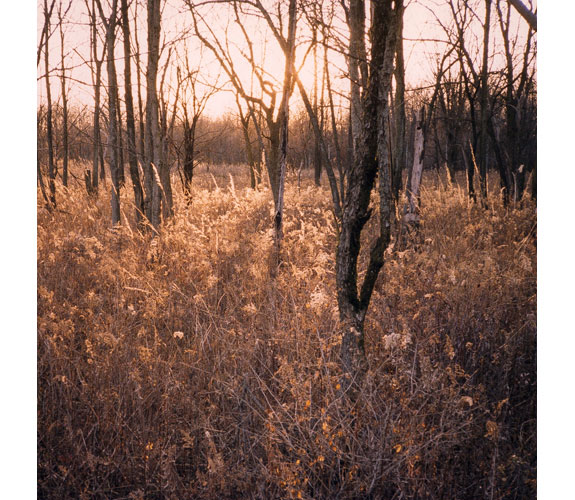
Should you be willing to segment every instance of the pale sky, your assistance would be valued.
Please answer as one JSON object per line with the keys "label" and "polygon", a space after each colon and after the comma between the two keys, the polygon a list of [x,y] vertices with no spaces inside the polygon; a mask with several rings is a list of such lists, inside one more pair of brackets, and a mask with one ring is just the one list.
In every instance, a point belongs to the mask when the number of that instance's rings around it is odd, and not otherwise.
{"label": "pale sky", "polygon": [[[428,85],[432,82],[437,56],[445,51],[446,44],[442,42],[446,37],[436,18],[448,25],[450,18],[449,8],[443,0],[407,0],[404,21],[404,44],[406,79],[408,88]],[[90,57],[88,18],[84,2],[80,0],[72,0],[72,5],[65,28],[66,44],[66,63],[71,77],[69,97],[80,104],[93,105],[93,92],[90,73],[85,63]],[[179,41],[184,33],[192,67],[200,60],[200,42],[191,31],[191,16],[183,0],[167,0],[164,7],[162,23],[162,35],[167,42]],[[246,17],[246,24],[249,34],[253,37],[254,47],[265,55],[265,69],[281,83],[284,67],[284,60],[276,42],[262,21]],[[201,9],[210,25],[222,40],[227,27],[229,41],[245,49],[240,30],[234,23],[225,6],[212,5]],[[227,80],[226,74],[221,74],[218,81],[219,66],[210,52],[204,48],[201,58],[202,78],[205,82],[221,84]],[[236,113],[235,100],[231,92],[221,92],[210,99],[206,112],[214,116],[230,111]],[[339,69],[346,70],[345,59],[339,54],[330,50],[331,79],[333,87],[338,88],[345,94],[349,86]],[[142,62],[145,69],[146,25],[145,6],[140,6],[138,25],[140,46],[143,53]],[[60,66],[60,35],[56,29],[50,40],[51,67],[56,68]],[[242,59],[236,48],[234,62],[247,87],[251,79],[251,68]],[[300,75],[307,89],[311,91],[313,79],[313,60],[310,54]],[[117,69],[120,86],[123,80],[123,52],[121,34],[118,28],[116,51],[118,59]],[[492,53],[498,52],[499,29],[495,21],[495,7],[492,8]],[[525,36],[527,25],[512,8],[512,20],[521,37]],[[178,62],[176,56],[172,55],[166,81],[168,85],[175,82],[174,76]],[[475,29],[467,33],[471,41],[475,36],[481,44],[481,19],[475,21]],[[59,97],[59,71],[55,71],[52,86],[53,100]],[[298,35],[307,41],[309,34],[302,19],[298,24]],[[41,101],[45,95],[45,80],[40,78],[37,82],[38,97]],[[43,20],[42,8],[44,3],[40,0],[38,4],[38,22],[37,33],[41,31]],[[298,66],[309,44],[304,42],[297,50]],[[478,1],[476,11],[479,17],[483,16],[483,1]],[[42,61],[38,68],[38,76],[45,74]],[[160,63],[161,69],[165,64],[167,53],[166,49]],[[495,58],[493,64],[502,67],[502,58]],[[323,57],[322,50],[318,50],[318,57]],[[105,83],[106,73],[104,63],[103,76]],[[56,12],[52,19],[58,20]],[[133,79],[135,84],[135,68]]]}

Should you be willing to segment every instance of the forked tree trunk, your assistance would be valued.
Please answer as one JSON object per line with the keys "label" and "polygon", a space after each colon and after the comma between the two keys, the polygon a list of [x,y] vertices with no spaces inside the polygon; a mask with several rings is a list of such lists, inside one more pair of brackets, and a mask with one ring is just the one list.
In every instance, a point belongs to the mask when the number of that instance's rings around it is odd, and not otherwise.
{"label": "forked tree trunk", "polygon": [[109,112],[108,123],[108,141],[107,146],[109,158],[111,181],[111,202],[112,226],[120,224],[120,179],[118,149],[118,135],[117,112],[116,108],[118,92],[114,50],[117,7],[117,0],[113,0],[110,17],[106,21],[101,5],[100,0],[97,0],[98,7],[103,21],[106,27],[107,59],[106,57],[108,78],[108,108]]}
{"label": "forked tree trunk", "polygon": [[[100,118],[101,82],[102,67],[105,50],[105,45],[102,56],[98,57],[97,45],[98,41],[96,22],[96,9],[95,0],[92,0],[89,10],[91,36],[91,51],[94,64],[92,68],[92,79],[94,90],[93,136],[92,168],[90,180],[86,185],[89,195],[95,195],[98,193],[100,173],[104,171],[102,166],[101,171],[100,169],[103,156],[101,152]],[[85,6],[89,7],[87,1]]]}
{"label": "forked tree trunk", "polygon": [[[354,162],[349,175],[336,259],[336,273],[338,304],[342,331],[341,358],[344,380],[343,388],[353,397],[365,371],[364,321],[376,280],[383,263],[383,254],[390,240],[391,184],[389,166],[381,156],[388,147],[388,132],[385,125],[388,115],[388,102],[395,49],[396,34],[395,30],[396,14],[392,8],[393,0],[384,0],[373,4],[371,35],[371,55],[369,80],[362,101],[362,126]],[[382,163],[380,170],[383,176],[380,192],[385,198],[380,203],[380,234],[371,249],[369,262],[360,291],[358,291],[358,271],[357,267],[362,229],[370,217],[369,205],[371,193],[379,167],[378,163]]]}

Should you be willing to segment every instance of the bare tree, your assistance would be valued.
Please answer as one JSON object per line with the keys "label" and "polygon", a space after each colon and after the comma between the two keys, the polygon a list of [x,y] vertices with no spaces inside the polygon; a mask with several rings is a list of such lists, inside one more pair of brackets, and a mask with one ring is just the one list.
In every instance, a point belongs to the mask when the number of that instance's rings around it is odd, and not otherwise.
{"label": "bare tree", "polygon": [[129,25],[128,0],[121,0],[121,13],[123,37],[124,57],[125,104],[126,108],[126,124],[127,150],[130,172],[134,193],[134,197],[136,217],[137,222],[140,223],[144,214],[144,203],[143,188],[141,182],[138,166],[138,160],[136,148],[136,137],[134,109],[132,91],[131,66],[130,23]]}
{"label": "bare tree", "polygon": [[[388,160],[388,104],[395,52],[397,13],[391,0],[383,0],[373,3],[370,34],[371,44],[371,56],[369,61],[367,85],[362,97],[362,126],[354,162],[349,174],[336,259],[336,273],[338,304],[343,334],[341,346],[342,367],[346,376],[344,389],[350,389],[353,395],[365,369],[364,322],[377,277],[383,264],[384,251],[390,240],[392,196],[391,191],[391,176]],[[363,282],[358,290],[358,258],[361,245],[360,241],[361,233],[371,214],[369,206],[372,191],[378,171],[380,176],[380,233],[371,248],[369,261]]]}
{"label": "bare tree", "polygon": [[48,181],[50,196],[50,203],[54,208],[56,205],[56,193],[55,180],[57,173],[57,167],[54,155],[54,142],[51,89],[49,75],[50,77],[49,54],[50,22],[55,0],[53,0],[49,9],[48,7],[47,0],[44,0],[44,30],[45,34],[44,39],[44,52],[45,74],[46,97],[47,105],[46,121],[47,129],[48,157]]}
{"label": "bare tree", "polygon": [[117,6],[119,1],[113,0],[109,17],[106,17],[100,0],[96,0],[101,19],[106,29],[106,44],[107,46],[106,57],[108,80],[108,134],[107,147],[109,160],[111,180],[111,199],[112,221],[113,226],[120,224],[120,169],[118,153],[118,136],[117,113],[118,89],[115,62],[115,56],[114,52],[115,42],[115,35],[118,11]]}
{"label": "bare tree", "polygon": [[[241,54],[250,64],[261,92],[260,96],[248,92],[238,73],[228,46],[224,46],[193,5],[188,0],[187,3],[193,16],[196,34],[202,42],[216,57],[235,90],[245,102],[251,112],[257,115],[256,108],[262,111],[267,128],[265,135],[257,120],[253,121],[259,141],[265,153],[266,165],[275,207],[274,228],[277,242],[281,241],[281,234],[285,172],[287,156],[287,130],[289,118],[289,99],[297,76],[295,72],[295,34],[297,18],[297,2],[290,0],[288,10],[287,35],[282,34],[281,7],[278,11],[278,26],[274,21],[269,12],[259,0],[244,2],[231,2],[236,24],[241,30],[247,49]],[[261,65],[256,59],[252,38],[247,32],[243,22],[244,6],[253,7],[264,19],[283,52],[285,59],[285,64],[280,104],[277,105],[278,91],[268,78]],[[210,38],[203,34],[200,28],[200,23],[209,34]],[[263,137],[267,138],[268,148],[263,148]]]}
{"label": "bare tree", "polygon": [[159,47],[161,24],[160,0],[148,0],[147,4],[148,20],[148,63],[146,77],[147,88],[146,101],[145,152],[145,166],[144,170],[146,194],[144,204],[146,216],[156,230],[159,228],[160,222],[161,198],[161,187],[158,169],[160,164],[161,143],[160,141],[158,99],[157,92],[157,81],[159,58]]}
{"label": "bare tree", "polygon": [[354,155],[357,150],[363,123],[361,99],[362,93],[367,88],[367,60],[365,42],[365,0],[350,0],[348,9],[342,0],[342,4],[346,11],[346,17],[349,28],[350,36],[348,62],[351,90],[350,117],[352,141]]}
{"label": "bare tree", "polygon": [[[173,197],[170,174],[171,168],[171,164],[169,155],[170,151],[170,144],[174,142],[172,139],[181,85],[181,81],[177,79],[171,114],[169,108],[169,94],[166,90],[167,85],[166,81],[166,77],[173,52],[173,47],[170,47],[164,63],[164,68],[161,75],[158,93],[159,113],[160,147],[160,154],[159,173],[161,185],[162,201],[162,211],[163,219],[166,220],[173,216]],[[164,42],[163,47],[167,47]]]}
{"label": "bare tree", "polygon": [[[190,57],[187,44],[184,40],[183,59],[177,69],[177,76],[178,88],[181,89],[178,106],[181,110],[180,115],[183,127],[183,139],[181,148],[183,153],[184,193],[188,201],[191,201],[191,189],[194,170],[198,160],[198,153],[196,140],[198,123],[210,99],[219,89],[216,77],[216,82],[210,85],[204,84],[200,78],[200,67],[202,60],[201,52],[197,64],[193,67],[190,62]],[[252,178],[252,187],[254,187],[253,156],[249,148],[248,155]],[[248,118],[241,114],[241,121],[243,132],[247,134]],[[237,94],[236,95],[236,102],[241,113],[241,108]]]}
{"label": "bare tree", "polygon": [[526,163],[529,156],[536,156],[523,153],[529,150],[529,139],[521,136],[531,135],[522,131],[526,128],[530,128],[528,124],[532,119],[528,110],[528,96],[532,83],[532,76],[529,71],[532,60],[532,46],[533,30],[528,30],[520,65],[514,59],[514,48],[519,46],[517,35],[511,36],[510,8],[509,4],[503,11],[501,0],[497,0],[496,5],[505,58],[504,83],[503,97],[504,103],[504,140],[498,133],[498,126],[493,112],[489,124],[489,132],[497,159],[500,175],[504,201],[507,205],[512,192],[515,199],[520,199],[523,191],[526,168],[521,169],[521,164]]}
{"label": "bare tree", "polygon": [[276,243],[279,259],[279,248],[282,235],[283,211],[283,204],[285,181],[287,165],[288,131],[289,121],[289,101],[293,86],[295,50],[295,41],[297,17],[297,4],[296,0],[290,0],[289,5],[288,35],[286,40],[282,45],[285,57],[285,65],[284,82],[278,119],[280,126],[280,136],[279,159],[280,164],[278,198],[274,219],[274,225],[276,237]]}
{"label": "bare tree", "polygon": [[423,170],[423,166],[425,143],[425,131],[426,125],[424,105],[420,110],[415,118],[415,129],[413,163],[410,173],[407,192],[407,201],[404,210],[403,221],[404,225],[412,225],[417,226],[419,223],[419,197],[420,187]]}
{"label": "bare tree", "polygon": [[91,5],[85,0],[86,5],[90,21],[91,69],[91,74],[94,91],[93,133],[93,147],[92,170],[90,177],[86,176],[87,191],[91,194],[97,194],[99,186],[99,180],[104,171],[103,166],[103,158],[101,144],[100,126],[101,90],[101,81],[102,67],[106,50],[105,42],[100,56],[98,53],[98,39],[96,5],[95,0],[91,0]]}
{"label": "bare tree", "polygon": [[403,13],[404,9],[403,0],[398,0],[397,7],[398,11],[396,51],[396,61],[394,73],[395,86],[393,114],[394,118],[394,144],[392,160],[392,189],[395,199],[398,199],[402,181],[402,173],[405,166],[407,149],[405,144],[406,138],[406,113],[405,90],[405,74],[403,46]]}
{"label": "bare tree", "polygon": [[60,74],[61,84],[62,114],[62,183],[66,188],[68,185],[68,171],[69,149],[68,138],[69,140],[68,127],[68,103],[66,83],[65,64],[65,46],[64,23],[64,18],[68,12],[72,4],[71,0],[63,13],[62,10],[62,0],[58,7],[58,19],[60,39],[61,65],[61,70]]}
{"label": "bare tree", "polygon": [[[464,161],[466,165],[469,198],[475,200],[474,175],[476,168],[476,158],[480,157],[480,145],[482,130],[482,110],[487,111],[487,99],[483,108],[479,105],[479,119],[477,115],[478,95],[484,89],[488,92],[487,86],[482,86],[482,75],[475,69],[475,63],[466,43],[465,34],[475,14],[470,7],[467,0],[459,1],[455,5],[454,0],[449,0],[449,5],[455,27],[455,34],[448,26],[442,25],[445,32],[455,49],[459,66],[459,72],[464,84],[464,90],[468,104],[469,121],[471,128],[471,139],[465,144],[460,144]],[[485,23],[483,29],[485,36]],[[481,178],[479,183],[483,185]]]}
{"label": "bare tree", "polygon": [[[319,114],[318,101],[318,56],[317,54],[318,42],[317,38],[318,34],[318,28],[317,23],[313,22],[312,27],[313,60],[314,71],[313,74],[313,111],[316,116],[321,116],[320,121],[320,129],[323,133],[323,92],[324,86],[322,80],[321,103],[321,115]],[[314,180],[316,185],[320,186],[322,168],[321,145],[318,137],[314,135],[314,151],[313,155],[314,173]]]}
{"label": "bare tree", "polygon": [[521,0],[508,0],[509,2],[519,13],[528,23],[533,31],[537,31],[537,18],[536,14],[532,12],[532,10],[527,7]]}
{"label": "bare tree", "polygon": [[479,156],[480,190],[483,203],[486,203],[487,195],[487,178],[488,156],[488,134],[489,108],[488,66],[489,64],[489,40],[491,12],[491,0],[485,0],[485,18],[483,30],[483,58],[481,74],[480,93],[480,122],[481,126],[480,133]]}
{"label": "bare tree", "polygon": [[136,65],[136,78],[138,105],[138,144],[139,158],[141,159],[145,157],[145,116],[144,105],[142,97],[142,87],[141,76],[143,72],[141,61],[141,56],[138,32],[138,2],[134,2],[134,14],[133,18],[134,22],[134,57]]}

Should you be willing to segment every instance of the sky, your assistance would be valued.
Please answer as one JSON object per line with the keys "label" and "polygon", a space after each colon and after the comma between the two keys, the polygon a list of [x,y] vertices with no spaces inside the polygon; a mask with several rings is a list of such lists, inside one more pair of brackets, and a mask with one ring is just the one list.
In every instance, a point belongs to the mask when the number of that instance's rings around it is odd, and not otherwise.
{"label": "sky", "polygon": [[[451,13],[443,0],[407,0],[404,21],[404,46],[406,81],[408,87],[414,88],[431,84],[438,54],[444,53],[446,36],[438,21],[448,25]],[[65,62],[70,80],[68,94],[73,101],[82,105],[93,105],[93,91],[90,72],[86,63],[90,58],[90,45],[87,13],[84,2],[80,0],[72,0],[64,31],[66,39]],[[201,78],[204,82],[223,84],[227,79],[221,72],[213,56],[207,49],[201,50],[200,42],[191,31],[192,19],[184,0],[166,0],[162,16],[162,38],[170,46],[186,43],[192,68],[201,59]],[[200,11],[218,39],[223,40],[226,32],[234,53],[234,61],[245,85],[249,86],[252,76],[251,67],[243,61],[239,50],[245,48],[241,32],[224,6],[205,5]],[[283,54],[263,22],[246,15],[244,21],[248,32],[253,39],[255,50],[265,57],[265,67],[271,77],[275,77],[280,89],[284,68]],[[329,56],[332,85],[345,94],[350,86],[342,75],[347,69],[345,58],[335,51],[330,51]],[[216,116],[228,112],[236,113],[236,101],[231,92],[220,92],[211,98],[206,109],[207,115]],[[50,41],[50,65],[53,70],[52,93],[54,99],[59,99],[60,35],[55,31]],[[146,20],[144,7],[140,7],[138,22],[138,35],[144,68],[146,63]],[[301,42],[297,52],[298,66],[309,45],[310,32],[301,19],[298,25],[298,36]],[[313,85],[313,58],[309,55],[300,73],[304,86],[310,90]],[[166,78],[166,87],[175,86],[176,66],[183,61],[172,53]],[[120,86],[123,78],[122,40],[119,32],[116,46],[117,68]],[[44,62],[38,68],[37,93],[39,102],[45,100]],[[526,24],[512,8],[512,21],[521,38],[527,33]],[[474,38],[481,40],[481,19],[474,23],[475,30],[470,30],[467,35],[472,43]],[[42,8],[43,2],[39,1],[37,11],[37,37],[41,31],[43,21]],[[498,31],[495,27],[492,31],[492,41],[493,53],[498,53],[497,45]],[[164,50],[160,62],[160,72],[166,64],[168,50]],[[482,17],[482,2],[478,1],[477,16]],[[494,64],[503,66],[502,58],[494,58]],[[343,18],[334,24],[343,30]],[[207,28],[203,26],[202,32],[207,34]]]}

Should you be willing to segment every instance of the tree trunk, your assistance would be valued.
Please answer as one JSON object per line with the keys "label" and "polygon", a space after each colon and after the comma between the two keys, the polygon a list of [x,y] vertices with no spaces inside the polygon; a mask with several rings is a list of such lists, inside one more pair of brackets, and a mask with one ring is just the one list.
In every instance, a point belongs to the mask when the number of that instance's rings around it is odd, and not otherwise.
{"label": "tree trunk", "polygon": [[145,116],[142,94],[141,75],[142,73],[140,59],[140,50],[137,32],[137,13],[134,18],[134,34],[136,50],[135,53],[136,70],[137,82],[138,110],[138,121],[139,125],[138,130],[138,135],[139,157],[146,159],[145,132]]}
{"label": "tree trunk", "polygon": [[184,124],[184,160],[183,164],[184,176],[184,193],[189,204],[191,201],[191,189],[194,169],[195,155],[195,136],[198,117],[194,116],[190,125],[190,123],[186,112],[185,111]]}
{"label": "tree trunk", "polygon": [[117,0],[113,0],[110,17],[106,20],[101,7],[100,0],[97,0],[102,19],[106,27],[107,58],[108,88],[108,108],[109,112],[108,123],[108,139],[107,146],[109,158],[111,181],[111,202],[112,224],[114,226],[120,224],[120,179],[118,151],[118,143],[117,104],[118,94],[114,47],[115,43],[115,33],[117,6]]}
{"label": "tree trunk", "polygon": [[47,104],[47,113],[46,117],[47,123],[48,161],[48,179],[50,198],[50,202],[54,208],[56,205],[56,193],[55,180],[57,172],[54,156],[52,110],[51,87],[50,88],[49,74],[50,70],[49,65],[49,42],[50,20],[51,9],[48,11],[47,0],[44,0],[44,11],[46,32],[44,52],[46,96]]}
{"label": "tree trunk", "polygon": [[537,31],[537,18],[536,14],[532,13],[526,5],[520,0],[508,0],[510,4],[512,4],[518,12],[528,23],[533,30],[533,31]]}
{"label": "tree trunk", "polygon": [[[317,25],[314,23],[312,30],[313,58],[314,65],[313,86],[313,106],[315,117],[319,116],[318,111],[318,65],[317,46],[318,42],[317,37]],[[315,186],[320,186],[321,182],[322,159],[321,156],[321,147],[319,138],[314,133],[314,150],[313,155],[314,177]],[[322,99],[323,97],[323,83],[322,85]],[[323,101],[322,104],[322,117],[323,115]],[[320,120],[321,123],[324,120]]]}
{"label": "tree trunk", "polygon": [[280,138],[281,128],[279,120],[276,122],[268,120],[269,146],[265,160],[271,190],[275,208],[277,209],[279,198],[280,162]]}
{"label": "tree trunk", "polygon": [[403,0],[398,0],[397,7],[398,11],[396,53],[396,65],[394,74],[395,76],[396,87],[394,103],[395,129],[393,164],[392,190],[395,200],[398,200],[402,182],[402,174],[406,161],[406,155],[405,138],[406,130],[405,87],[405,75],[403,45]]}
{"label": "tree trunk", "polygon": [[[336,162],[339,175],[339,190],[340,196],[343,197],[345,193],[345,181],[346,171],[342,157],[336,120],[335,109],[329,68],[328,53],[328,46],[326,42],[324,45],[324,67],[326,87],[329,102],[332,132],[336,155]],[[332,169],[327,165],[328,171]],[[343,198],[342,198],[341,203],[343,203]],[[321,147],[321,141],[319,141],[320,145]]]}
{"label": "tree trunk", "polygon": [[485,0],[485,6],[486,10],[484,26],[483,49],[483,60],[481,76],[481,92],[480,97],[481,129],[480,136],[479,159],[480,193],[484,204],[486,203],[487,197],[487,179],[488,157],[488,138],[489,103],[488,98],[489,94],[488,83],[489,42],[491,4],[491,0]]}
{"label": "tree trunk", "polygon": [[275,206],[274,225],[276,247],[278,260],[279,258],[279,252],[282,236],[283,214],[283,203],[287,165],[288,130],[289,124],[289,101],[293,86],[293,75],[295,52],[295,43],[297,16],[297,0],[290,0],[289,5],[289,12],[287,45],[284,50],[285,60],[284,83],[278,119],[279,133],[279,168],[277,202]]}
{"label": "tree trunk", "polygon": [[123,188],[125,185],[125,170],[123,129],[122,122],[121,103],[119,95],[119,88],[117,83],[116,93],[117,97],[116,104],[116,113],[117,135],[118,164],[118,175],[120,188]]}
{"label": "tree trunk", "polygon": [[[386,123],[388,114],[388,99],[391,83],[396,34],[395,29],[396,16],[392,8],[392,0],[374,3],[371,32],[372,43],[369,80],[362,99],[362,126],[354,162],[349,174],[336,259],[336,274],[338,301],[342,331],[341,359],[344,376],[344,390],[349,390],[353,396],[365,370],[364,321],[376,280],[383,263],[383,253],[389,242],[391,195],[389,166],[381,156],[388,148]],[[371,249],[368,267],[358,295],[358,265],[361,231],[372,214],[368,209],[372,190],[379,167],[382,176],[380,192],[385,198],[380,203],[380,234]]]}
{"label": "tree trunk", "polygon": [[147,76],[146,127],[145,126],[146,143],[145,183],[146,195],[144,204],[146,215],[153,227],[157,230],[160,224],[161,202],[161,183],[159,175],[160,153],[160,140],[157,91],[157,79],[159,55],[160,23],[160,0],[148,0],[147,6],[148,12],[148,63]]}
{"label": "tree trunk", "polygon": [[465,165],[467,175],[468,195],[471,200],[476,201],[476,196],[474,184],[475,162],[473,150],[473,146],[470,144],[469,152],[467,152],[466,148],[462,146],[462,155]]}
{"label": "tree trunk", "polygon": [[424,162],[425,128],[425,107],[422,107],[415,120],[416,126],[414,141],[414,150],[413,165],[410,174],[407,195],[408,199],[404,211],[403,220],[404,224],[413,224],[417,226],[419,222],[419,194]]}
{"label": "tree trunk", "polygon": [[65,40],[63,26],[63,18],[60,4],[58,13],[59,17],[59,27],[61,47],[61,89],[63,121],[62,124],[62,183],[66,188],[68,185],[68,171],[69,149],[68,122],[68,104],[66,86],[66,81],[64,59]]}
{"label": "tree trunk", "polygon": [[246,152],[246,157],[250,170],[250,187],[254,190],[260,181],[258,170],[257,169],[249,132],[249,120],[252,115],[251,113],[245,116],[240,104],[239,96],[236,96],[236,102],[240,119]]}
{"label": "tree trunk", "polygon": [[[101,152],[100,117],[101,83],[101,72],[104,55],[106,49],[104,45],[103,57],[98,57],[97,43],[98,43],[96,20],[96,11],[95,0],[92,0],[92,6],[89,10],[91,37],[91,51],[94,64],[92,67],[92,79],[94,90],[93,134],[92,169],[90,182],[86,184],[89,194],[94,195],[98,193],[100,175],[100,167],[103,156]],[[103,174],[103,164],[101,170]]]}
{"label": "tree trunk", "polygon": [[130,31],[128,13],[128,4],[127,0],[121,0],[121,9],[125,65],[124,66],[125,93],[126,109],[126,122],[127,150],[130,173],[134,193],[135,209],[137,225],[141,223],[144,212],[143,199],[143,190],[138,168],[138,161],[136,147],[136,141],[135,122],[132,91],[131,74],[131,62]]}
{"label": "tree trunk", "polygon": [[101,138],[100,137],[100,89],[101,65],[97,64],[95,90],[93,124],[93,155],[92,168],[91,191],[92,194],[97,194],[99,185],[99,179],[100,147]]}
{"label": "tree trunk", "polygon": [[39,155],[37,155],[37,180],[41,190],[42,195],[46,203],[46,207],[47,207],[50,212],[52,208],[52,206],[50,200],[47,195],[44,182],[43,175],[41,168]]}
{"label": "tree trunk", "polygon": [[361,100],[361,94],[366,85],[366,71],[365,67],[366,61],[365,36],[365,0],[350,0],[348,23],[350,34],[350,49],[348,63],[351,86],[351,111],[350,115],[352,140],[352,150],[354,155],[357,149],[363,124]]}

